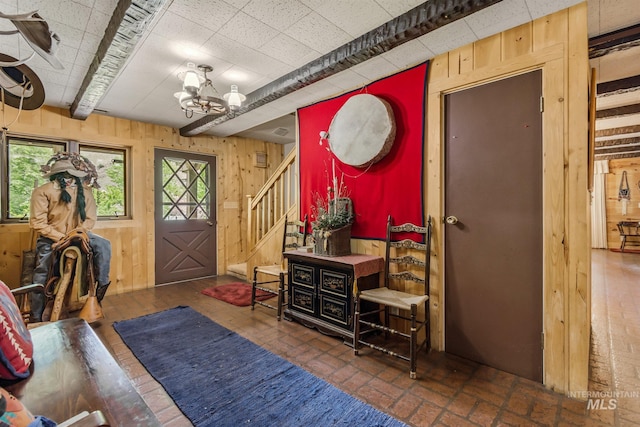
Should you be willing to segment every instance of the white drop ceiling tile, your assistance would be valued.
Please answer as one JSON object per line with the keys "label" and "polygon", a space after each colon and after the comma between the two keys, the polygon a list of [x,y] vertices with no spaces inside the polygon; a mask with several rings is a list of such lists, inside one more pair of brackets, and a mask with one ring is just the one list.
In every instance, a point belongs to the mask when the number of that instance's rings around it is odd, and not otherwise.
{"label": "white drop ceiling tile", "polygon": [[[72,0],[75,2],[91,8],[94,8],[94,3],[97,1],[93,0]],[[104,1],[105,0],[99,0],[100,3]]]}
{"label": "white drop ceiling tile", "polygon": [[478,40],[478,38],[475,34],[469,27],[464,19],[460,19],[428,33],[416,39],[437,55],[444,53]]}
{"label": "white drop ceiling tile", "polygon": [[59,85],[64,87],[67,83],[69,78],[68,73],[63,70],[60,72],[57,70],[53,70],[48,63],[42,64],[37,64],[33,61],[29,61],[29,66],[39,77],[43,83],[51,83]]}
{"label": "white drop ceiling tile", "polygon": [[101,41],[101,37],[85,32],[82,37],[79,46],[78,45],[79,50],[85,51],[90,53],[95,54]]}
{"label": "white drop ceiling tile", "polygon": [[214,83],[221,93],[229,92],[231,84],[237,84],[239,91],[245,95],[258,86],[254,86],[265,77],[262,75],[232,64],[228,64],[230,66],[215,76]]}
{"label": "white drop ceiling tile", "polygon": [[283,31],[290,27],[291,25],[311,12],[311,10],[296,0],[251,0],[247,5],[242,8],[242,11],[253,17],[278,30]]}
{"label": "white drop ceiling tile", "polygon": [[78,53],[78,49],[67,45],[61,44],[56,51],[55,55],[61,62],[66,63],[71,63],[75,62]]}
{"label": "white drop ceiling tile", "polygon": [[64,105],[62,100],[64,93],[65,87],[64,85],[48,84],[45,88],[45,102],[47,105],[62,106]]}
{"label": "white drop ceiling tile", "polygon": [[241,9],[248,4],[250,0],[223,0],[227,3],[239,9]]}
{"label": "white drop ceiling tile", "polygon": [[13,57],[17,59],[20,59],[19,50],[18,44],[17,44],[12,41],[8,40],[4,40],[4,39],[0,37],[0,52],[6,55],[12,56]]}
{"label": "white drop ceiling tile", "polygon": [[293,106],[300,107],[309,105],[317,102],[326,98],[326,96],[322,96],[322,94],[319,94],[314,90],[310,87],[305,87],[285,96],[285,97]]}
{"label": "white drop ceiling tile", "polygon": [[372,81],[393,74],[397,71],[397,67],[382,57],[378,56],[351,67],[353,71]]}
{"label": "white drop ceiling tile", "polygon": [[289,36],[281,33],[277,36],[265,44],[260,50],[265,54],[281,62],[297,67],[299,67],[320,56],[320,53],[303,44]]}
{"label": "white drop ceiling tile", "polygon": [[59,45],[62,46],[63,45],[78,49],[81,45],[83,39],[84,31],[70,26],[57,22],[50,24],[50,30],[57,34],[60,39]]}
{"label": "white drop ceiling tile", "polygon": [[588,16],[588,36],[591,37],[601,34],[600,27],[600,5],[599,1],[592,1],[594,0],[588,2],[587,12]]}
{"label": "white drop ceiling tile", "polygon": [[86,31],[90,33],[101,37],[104,36],[105,30],[110,20],[110,15],[99,11],[96,9],[92,9],[88,22],[86,26]]}
{"label": "white drop ceiling tile", "polygon": [[498,33],[504,30],[532,20],[525,0],[511,0],[501,2],[488,7],[468,16],[463,19],[475,34],[479,40]]}
{"label": "white drop ceiling tile", "polygon": [[[16,14],[18,13],[17,2],[14,0],[0,0],[0,6],[2,11],[6,14]],[[20,10],[21,13],[28,12],[34,9],[30,9],[28,10]]]}
{"label": "white drop ceiling tile", "polygon": [[117,5],[119,0],[96,0],[93,7],[102,12],[107,14],[111,16]]}
{"label": "white drop ceiling tile", "polygon": [[176,14],[199,25],[215,31],[219,30],[222,26],[238,12],[240,8],[221,0],[174,0],[168,8],[169,12]]}
{"label": "white drop ceiling tile", "polygon": [[[181,65],[186,59],[176,52],[166,48],[169,40],[156,34],[152,34],[144,40],[143,48],[129,60],[127,67],[131,66],[138,69],[149,68],[149,64],[153,64],[153,69],[167,69],[171,70]],[[189,60],[193,58],[185,58]]]}
{"label": "white drop ceiling tile", "polygon": [[402,69],[417,64],[435,56],[433,52],[416,39],[414,39],[399,46],[381,55],[382,57],[396,66],[397,68]]}
{"label": "white drop ceiling tile", "polygon": [[264,116],[268,118],[270,113],[274,113],[274,117],[279,117],[288,114],[297,110],[297,106],[294,105],[289,101],[283,98],[278,99],[258,108],[265,112]]}
{"label": "white drop ceiling tile", "polygon": [[324,80],[338,88],[344,91],[350,91],[363,86],[368,83],[368,79],[359,74],[355,72],[350,68],[333,75],[325,79]]}
{"label": "white drop ceiling tile", "polygon": [[305,5],[309,8],[315,11],[322,8],[324,6],[325,0],[300,0],[300,4],[301,3]]}
{"label": "white drop ceiling tile", "polygon": [[243,130],[259,125],[264,122],[275,118],[270,116],[262,117],[259,111],[255,110],[251,110],[251,115],[245,114],[238,116],[232,120],[229,120],[215,126],[208,131],[207,134],[221,137],[225,137],[233,135]]}
{"label": "white drop ceiling tile", "polygon": [[226,23],[218,32],[220,34],[254,49],[259,49],[267,42],[275,37],[279,32],[275,29],[265,24],[243,12],[239,12]]}
{"label": "white drop ceiling tile", "polygon": [[[62,73],[66,74],[73,64],[73,62],[69,62],[61,60],[64,69],[60,70],[56,69],[39,54],[35,54],[32,59],[27,62],[28,66],[33,69],[39,69],[43,73],[47,73],[51,72],[56,73]],[[34,51],[29,49],[25,50],[21,48],[21,57],[30,55]]]}
{"label": "white drop ceiling tile", "polygon": [[[135,105],[148,96],[157,96],[168,102],[177,102],[174,97],[174,93],[180,91],[182,86],[179,79],[175,76],[165,73],[162,70],[154,73],[150,73],[141,78],[130,78],[125,74],[118,76],[118,85],[112,85],[103,100],[105,104],[111,105],[112,104],[118,105],[123,100],[122,105]],[[109,107],[113,109],[117,107]]]}
{"label": "white drop ceiling tile", "polygon": [[424,3],[424,0],[377,0],[375,1],[388,12],[390,16],[395,17],[405,13],[414,8]]}
{"label": "white drop ceiling tile", "polygon": [[527,3],[532,19],[536,19],[570,7],[574,5],[584,1],[585,0],[527,0]]}
{"label": "white drop ceiling tile", "polygon": [[[230,136],[234,136],[241,131],[251,127],[253,127],[253,122],[247,122],[246,119],[241,121],[241,118],[244,118],[248,114],[243,114],[231,120],[226,121],[220,124],[216,125],[204,132],[205,135],[215,136],[221,138],[229,137]],[[251,110],[251,115],[256,114],[255,110]]]}
{"label": "white drop ceiling tile", "polygon": [[262,71],[262,75],[263,74],[273,80],[277,79],[291,72],[295,71],[294,67],[287,64],[281,63],[276,63],[274,59],[274,64],[267,70]]}
{"label": "white drop ceiling tile", "polygon": [[336,96],[337,95],[342,92],[342,89],[326,79],[323,79],[307,87],[307,89],[312,91],[317,94],[317,99],[322,99]]}
{"label": "white drop ceiling tile", "polygon": [[285,31],[285,34],[305,44],[315,50],[324,54],[348,42],[352,39],[347,33],[321,16],[314,12],[312,12],[298,21]]}
{"label": "white drop ceiling tile", "polygon": [[[161,106],[150,102],[142,108],[136,108],[129,111],[124,111],[123,115],[134,120],[149,123],[157,123],[157,117],[168,117],[166,106]],[[180,119],[177,118],[182,116],[182,122],[185,125],[201,117],[196,115],[190,119],[186,119],[184,114],[180,109],[176,101],[175,109],[176,107],[176,122],[180,123]],[[113,111],[109,111],[109,115],[113,115]]]}
{"label": "white drop ceiling tile", "polygon": [[213,31],[200,25],[194,25],[193,21],[191,21],[183,17],[167,11],[160,19],[152,30],[152,34],[158,34],[170,40],[179,41],[198,41],[202,44],[213,35]]}
{"label": "white drop ceiling tile", "polygon": [[601,13],[599,17],[601,33],[608,33],[619,29],[638,24],[640,20],[640,2],[637,0],[599,0]]}
{"label": "white drop ceiling tile", "polygon": [[[252,74],[255,76],[248,79],[243,79],[235,78],[235,83],[238,87],[239,92],[248,95],[258,89],[271,82],[272,79],[259,74]],[[237,67],[235,67],[230,70],[231,71]]]}
{"label": "white drop ceiling tile", "polygon": [[245,46],[239,46],[226,37],[216,34],[201,47],[209,52],[213,56],[219,58],[225,58],[228,62],[233,63],[241,67],[259,74],[275,77],[279,76],[291,70],[292,67],[266,55],[259,51]]}
{"label": "white drop ceiling tile", "polygon": [[73,82],[76,82],[75,86],[80,86],[86,75],[90,67],[76,64],[71,67],[69,71],[69,80],[68,84],[73,84]]}
{"label": "white drop ceiling tile", "polygon": [[81,50],[77,50],[76,53],[76,57],[73,65],[86,67],[88,68],[92,61],[94,57],[94,54]]}
{"label": "white drop ceiling tile", "polygon": [[[0,22],[0,31],[15,31],[16,29],[15,25],[9,20],[7,19],[1,19]],[[1,39],[7,39],[10,37],[19,37],[19,35],[14,35],[10,36],[6,35],[2,35]],[[3,13],[7,13],[9,12],[5,12]]]}
{"label": "white drop ceiling tile", "polygon": [[359,0],[355,1],[333,0],[324,0],[321,5],[317,7],[313,10],[340,28],[344,29],[352,38],[356,38],[390,20],[392,17],[389,13],[373,0]]}
{"label": "white drop ceiling tile", "polygon": [[57,105],[60,107],[67,108],[71,106],[75,99],[77,94],[79,91],[79,87],[75,87],[67,86],[65,89],[64,93],[60,100],[61,105]]}
{"label": "white drop ceiling tile", "polygon": [[70,0],[46,1],[43,0],[34,2],[35,9],[37,9],[40,16],[48,22],[53,21],[69,23],[67,24],[70,26],[84,31],[91,12],[91,8]]}

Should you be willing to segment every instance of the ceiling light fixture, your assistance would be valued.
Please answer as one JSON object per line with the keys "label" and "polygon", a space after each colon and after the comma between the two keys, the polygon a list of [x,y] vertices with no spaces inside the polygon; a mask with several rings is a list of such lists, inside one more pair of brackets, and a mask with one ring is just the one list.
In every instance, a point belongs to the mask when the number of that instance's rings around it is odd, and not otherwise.
{"label": "ceiling light fixture", "polygon": [[221,97],[213,85],[211,80],[207,77],[207,73],[213,71],[213,67],[205,64],[201,64],[196,67],[194,63],[188,63],[186,71],[178,73],[178,78],[183,82],[182,91],[174,93],[174,96],[178,99],[181,109],[184,111],[187,118],[192,118],[194,113],[206,115],[212,115],[217,116],[226,115],[232,118],[240,107],[246,96],[238,92],[238,85],[231,85],[230,92]]}

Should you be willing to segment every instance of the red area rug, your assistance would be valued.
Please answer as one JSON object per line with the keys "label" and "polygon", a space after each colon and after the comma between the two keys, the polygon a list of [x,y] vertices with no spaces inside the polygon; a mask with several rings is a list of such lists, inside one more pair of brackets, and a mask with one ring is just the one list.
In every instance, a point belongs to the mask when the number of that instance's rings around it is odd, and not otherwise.
{"label": "red area rug", "polygon": [[[251,303],[251,286],[252,285],[240,282],[235,282],[204,289],[200,293],[220,300],[236,306],[249,306]],[[262,301],[276,296],[276,294],[267,292],[260,290],[256,290],[256,299]]]}
{"label": "red area rug", "polygon": [[611,248],[610,251],[621,253],[619,252],[629,253],[640,254],[640,249],[633,249],[625,248],[624,251],[622,251],[618,248]]}

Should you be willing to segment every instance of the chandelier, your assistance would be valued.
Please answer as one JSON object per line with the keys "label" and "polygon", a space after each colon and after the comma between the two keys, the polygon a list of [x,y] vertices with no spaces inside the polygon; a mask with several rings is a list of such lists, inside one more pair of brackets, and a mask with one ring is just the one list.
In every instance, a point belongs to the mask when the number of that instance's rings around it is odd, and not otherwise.
{"label": "chandelier", "polygon": [[178,78],[183,81],[182,91],[174,93],[174,96],[178,99],[181,109],[184,111],[187,118],[192,118],[194,113],[206,115],[227,115],[231,117],[238,111],[243,101],[246,100],[246,96],[238,92],[238,85],[231,85],[230,92],[221,97],[213,85],[211,80],[207,77],[207,73],[213,71],[213,67],[205,64],[201,64],[197,66],[198,74],[194,63],[188,63],[186,71],[178,73]]}

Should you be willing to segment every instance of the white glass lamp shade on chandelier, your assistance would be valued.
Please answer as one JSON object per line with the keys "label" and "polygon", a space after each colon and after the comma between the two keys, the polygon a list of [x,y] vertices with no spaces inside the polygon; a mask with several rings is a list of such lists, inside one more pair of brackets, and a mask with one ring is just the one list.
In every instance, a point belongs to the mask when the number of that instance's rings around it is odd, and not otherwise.
{"label": "white glass lamp shade on chandelier", "polygon": [[194,113],[206,115],[210,114],[215,115],[232,115],[241,108],[242,102],[246,100],[246,96],[238,92],[238,85],[231,85],[230,92],[221,97],[213,85],[211,80],[207,77],[207,73],[212,71],[214,67],[204,64],[198,65],[197,68],[201,73],[200,75],[196,70],[194,63],[188,63],[188,70],[178,73],[178,78],[183,81],[182,91],[174,93],[174,96],[178,99],[181,109],[184,111],[187,118],[191,118]]}

